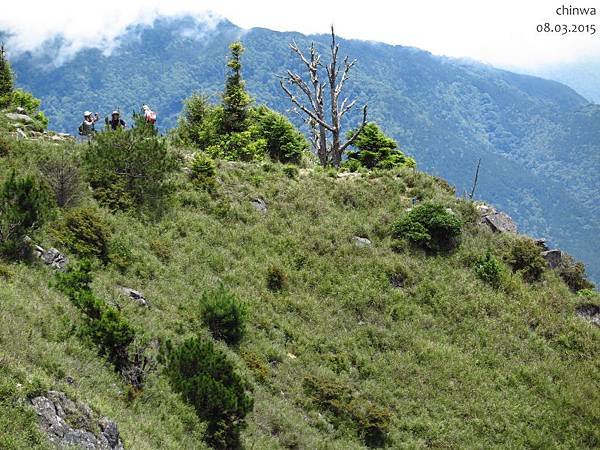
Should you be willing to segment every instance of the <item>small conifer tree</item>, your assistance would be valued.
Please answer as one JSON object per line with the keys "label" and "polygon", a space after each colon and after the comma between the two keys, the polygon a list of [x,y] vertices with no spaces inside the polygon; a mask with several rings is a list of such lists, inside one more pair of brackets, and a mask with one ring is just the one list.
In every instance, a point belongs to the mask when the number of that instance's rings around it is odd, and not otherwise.
{"label": "small conifer tree", "polygon": [[230,45],[231,55],[227,65],[232,70],[227,78],[223,98],[224,117],[222,123],[222,131],[226,133],[239,132],[246,130],[247,126],[247,121],[248,107],[251,102],[251,98],[245,88],[245,83],[242,78],[241,71],[241,57],[244,51],[244,47],[240,41],[236,41]]}
{"label": "small conifer tree", "polygon": [[13,74],[4,48],[4,44],[0,44],[0,108],[7,107],[10,103],[11,99],[11,95],[13,91]]}

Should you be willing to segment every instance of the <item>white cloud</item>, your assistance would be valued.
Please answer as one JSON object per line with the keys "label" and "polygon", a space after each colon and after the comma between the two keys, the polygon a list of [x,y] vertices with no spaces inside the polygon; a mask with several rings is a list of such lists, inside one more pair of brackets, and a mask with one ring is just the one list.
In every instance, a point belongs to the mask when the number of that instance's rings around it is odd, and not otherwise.
{"label": "white cloud", "polygon": [[[584,34],[572,34],[561,36],[555,33],[538,33],[535,25],[546,23],[585,24],[594,23],[599,16],[556,16],[555,9],[563,4],[552,0],[453,0],[396,0],[350,0],[342,1],[304,0],[300,3],[269,0],[258,1],[226,0],[172,0],[168,2],[157,0],[134,0],[115,2],[87,2],[64,0],[45,2],[22,0],[3,5],[0,27],[16,34],[9,42],[11,52],[37,49],[43,41],[61,33],[68,43],[62,56],[67,57],[86,45],[107,49],[130,23],[150,23],[158,16],[190,13],[212,22],[220,15],[245,28],[258,26],[285,31],[300,31],[306,33],[326,32],[331,23],[335,24],[338,34],[345,37],[381,41],[389,43],[414,46],[439,54],[458,57],[468,57],[504,67],[532,68],[543,65],[569,62],[579,58],[597,58],[600,54],[600,27],[596,36]],[[572,0],[568,5],[588,7],[585,0]],[[207,15],[208,10],[213,11],[218,15]]]}

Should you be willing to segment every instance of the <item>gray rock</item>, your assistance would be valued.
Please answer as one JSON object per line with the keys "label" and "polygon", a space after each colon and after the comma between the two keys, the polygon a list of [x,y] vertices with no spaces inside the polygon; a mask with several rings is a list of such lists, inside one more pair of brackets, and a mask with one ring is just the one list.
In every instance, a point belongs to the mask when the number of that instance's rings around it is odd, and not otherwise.
{"label": "gray rock", "polygon": [[35,397],[31,402],[33,408],[39,416],[39,423],[51,442],[58,448],[63,448],[72,446],[88,450],[123,450],[124,446],[120,438],[116,423],[106,417],[98,418],[87,404],[70,400],[64,393],[56,391],[50,391],[44,396]]}
{"label": "gray rock", "polygon": [[364,237],[354,236],[352,239],[356,246],[363,247],[372,245],[372,243],[369,239]]}
{"label": "gray rock", "polygon": [[115,422],[112,421],[106,417],[103,417],[99,422],[100,427],[102,431],[102,434],[105,438],[108,444],[112,448],[118,447],[119,442],[119,435],[118,428]]}
{"label": "gray rock", "polygon": [[15,111],[16,113],[21,114],[26,114],[26,110],[25,109],[21,107],[17,107]]}
{"label": "gray rock", "polygon": [[19,139],[27,139],[27,134],[20,128],[16,128],[15,132],[16,132],[18,140]]}
{"label": "gray rock", "polygon": [[599,327],[600,327],[600,306],[592,304],[588,304],[580,306],[576,309],[576,315],[582,318]]}
{"label": "gray rock", "polygon": [[481,203],[476,205],[476,209],[482,218],[487,215],[496,213],[496,210],[491,206],[484,203]]}
{"label": "gray rock", "polygon": [[133,289],[126,287],[120,287],[121,291],[140,306],[149,307],[149,305],[147,301],[142,293]]}
{"label": "gray rock", "polygon": [[30,124],[28,123],[33,123],[33,119],[27,115],[26,114],[16,113],[6,113],[5,116],[10,120]]}
{"label": "gray rock", "polygon": [[48,434],[52,434],[56,437],[62,438],[70,428],[58,413],[54,404],[51,400],[45,397],[35,397],[31,402],[38,415],[41,426],[45,429]]}
{"label": "gray rock", "polygon": [[361,177],[362,175],[361,173],[355,172],[342,172],[337,174],[337,178],[340,179],[356,179]]}
{"label": "gray rock", "polygon": [[267,214],[268,210],[266,203],[261,197],[253,199],[251,201],[252,206],[258,211],[263,214]]}
{"label": "gray rock", "polygon": [[[50,249],[42,253],[41,257],[44,263],[55,269],[62,270],[68,265],[69,261],[67,257],[54,248],[50,248]],[[40,247],[36,245],[36,252],[38,247]]]}
{"label": "gray rock", "polygon": [[63,438],[61,444],[66,445],[76,446],[79,448],[89,450],[95,450],[99,448],[106,448],[96,437],[93,433],[80,429],[74,429],[67,432]]}
{"label": "gray rock", "polygon": [[552,269],[554,269],[558,267],[562,261],[562,254],[561,250],[557,249],[550,250],[541,252],[541,254],[547,262],[549,267]]}
{"label": "gray rock", "polygon": [[487,225],[495,232],[504,233],[502,232],[517,233],[517,227],[515,223],[510,216],[505,213],[501,212],[493,212],[495,213],[488,214],[482,217],[482,223]]}

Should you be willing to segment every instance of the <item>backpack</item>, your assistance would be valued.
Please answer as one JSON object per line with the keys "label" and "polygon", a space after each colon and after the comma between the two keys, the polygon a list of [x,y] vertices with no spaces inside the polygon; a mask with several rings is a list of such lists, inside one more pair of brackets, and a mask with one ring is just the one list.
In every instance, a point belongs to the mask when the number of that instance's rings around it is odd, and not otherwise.
{"label": "backpack", "polygon": [[156,122],[156,118],[157,116],[155,112],[151,110],[147,110],[145,113],[145,118],[148,123],[155,124]]}

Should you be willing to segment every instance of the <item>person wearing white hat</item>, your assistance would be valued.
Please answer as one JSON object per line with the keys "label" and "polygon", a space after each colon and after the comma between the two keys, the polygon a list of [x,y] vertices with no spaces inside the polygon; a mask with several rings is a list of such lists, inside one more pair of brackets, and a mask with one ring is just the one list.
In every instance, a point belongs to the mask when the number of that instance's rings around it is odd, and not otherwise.
{"label": "person wearing white hat", "polygon": [[118,129],[119,128],[124,128],[126,127],[126,123],[120,117],[120,113],[118,110],[114,110],[111,114],[111,118],[109,121],[108,116],[105,120],[106,125],[110,127],[113,131]]}
{"label": "person wearing white hat", "polygon": [[90,137],[96,132],[94,124],[100,118],[98,113],[93,114],[91,111],[86,111],[82,114],[84,115],[84,119],[78,129],[80,136],[86,136]]}

